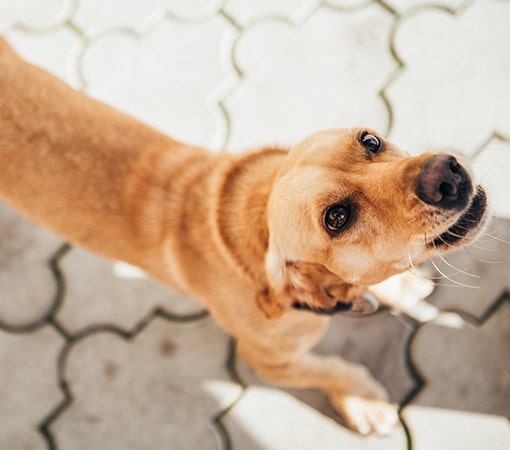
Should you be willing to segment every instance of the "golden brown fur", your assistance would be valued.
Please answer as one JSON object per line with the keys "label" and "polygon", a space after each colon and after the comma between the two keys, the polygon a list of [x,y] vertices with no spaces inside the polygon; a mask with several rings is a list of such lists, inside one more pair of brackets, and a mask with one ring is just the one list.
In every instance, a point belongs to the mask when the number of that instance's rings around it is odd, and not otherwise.
{"label": "golden brown fur", "polygon": [[[444,211],[423,203],[415,194],[415,182],[430,154],[410,158],[386,141],[384,152],[369,157],[358,141],[360,130],[329,130],[309,137],[288,152],[272,147],[240,156],[211,152],[177,142],[147,126],[88,97],[19,58],[4,41],[0,40],[0,195],[25,214],[71,242],[108,257],[123,260],[140,267],[154,277],[201,300],[224,329],[236,337],[238,352],[266,379],[293,386],[314,387],[324,390],[350,426],[361,432],[388,433],[397,421],[394,409],[386,401],[386,391],[361,367],[339,359],[312,355],[307,351],[319,341],[328,324],[328,317],[291,308],[298,301],[317,308],[331,308],[339,300],[356,302],[367,289],[404,270],[438,252],[425,241],[441,233],[456,221],[463,211]],[[342,234],[333,238],[324,231],[323,212],[327,206],[344,198],[355,199],[356,216]],[[466,242],[476,237],[486,216],[462,240]],[[384,299],[384,289],[372,289]]]}

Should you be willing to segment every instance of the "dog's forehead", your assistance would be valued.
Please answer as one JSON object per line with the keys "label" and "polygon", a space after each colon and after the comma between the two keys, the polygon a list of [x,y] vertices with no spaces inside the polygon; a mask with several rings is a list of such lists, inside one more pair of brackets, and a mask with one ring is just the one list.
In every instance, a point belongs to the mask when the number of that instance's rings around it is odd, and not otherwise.
{"label": "dog's forehead", "polygon": [[304,155],[312,155],[323,154],[333,152],[340,152],[352,149],[352,147],[358,145],[357,136],[361,131],[360,129],[353,128],[351,129],[331,129],[319,131],[307,137],[296,146],[295,151],[297,154]]}

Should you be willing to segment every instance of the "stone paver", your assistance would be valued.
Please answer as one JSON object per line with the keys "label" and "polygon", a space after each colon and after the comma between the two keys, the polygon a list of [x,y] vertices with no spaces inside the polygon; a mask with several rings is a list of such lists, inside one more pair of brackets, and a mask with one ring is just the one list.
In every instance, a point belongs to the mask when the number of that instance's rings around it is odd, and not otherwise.
{"label": "stone paver", "polygon": [[0,0],[0,31],[23,56],[74,85],[184,141],[217,149],[239,151],[265,144],[291,145],[316,129],[357,125],[373,127],[412,154],[435,147],[460,150],[472,164],[476,176],[486,185],[497,217],[480,241],[435,263],[450,279],[436,279],[438,287],[428,300],[441,314],[436,322],[420,324],[414,318],[382,311],[367,318],[338,317],[316,350],[364,363],[389,389],[393,401],[401,403],[404,426],[388,439],[359,437],[345,428],[324,395],[314,390],[280,389],[258,379],[242,361],[227,359],[228,337],[199,312],[201,306],[143,277],[132,267],[104,260],[75,248],[66,252],[61,241],[0,204],[0,448],[8,450],[50,448],[143,448],[324,449],[505,450],[510,447],[508,336],[510,249],[509,207],[510,135],[508,117],[510,66],[508,58],[510,4],[508,0],[129,0]]}
{"label": "stone paver", "polygon": [[507,119],[507,106],[510,102],[510,91],[507,87],[510,76],[510,61],[501,55],[501,43],[510,41],[508,21],[510,14],[510,2],[475,1],[460,14],[453,15],[439,9],[425,9],[404,19],[396,32],[395,49],[405,65],[397,80],[388,87],[387,94],[394,107],[394,126],[390,137],[409,152],[418,153],[434,148],[449,149],[453,147],[465,151],[477,149],[495,130],[510,136],[510,127]]}
{"label": "stone paver", "polygon": [[77,449],[114,449],[125,448],[158,449],[168,448],[183,449],[214,449],[221,448],[219,436],[212,424],[212,417],[234,401],[239,394],[240,386],[230,381],[223,363],[228,347],[228,338],[213,322],[209,317],[193,323],[179,324],[156,319],[130,342],[115,333],[100,332],[89,335],[78,342],[71,350],[67,360],[66,378],[74,400],[62,415],[52,424],[51,429],[62,448]]}
{"label": "stone paver", "polygon": [[388,113],[385,103],[377,95],[380,86],[397,65],[390,54],[384,50],[388,47],[392,18],[386,11],[374,4],[357,11],[342,13],[321,8],[298,27],[281,20],[268,20],[260,22],[245,31],[236,45],[235,54],[237,64],[242,73],[242,82],[224,102],[231,119],[231,134],[227,147],[236,151],[266,144],[290,145],[319,129],[348,126],[365,125],[383,131],[387,128]]}
{"label": "stone paver", "polygon": [[484,149],[477,155],[473,158],[472,167],[473,171],[480,181],[486,186],[493,209],[494,214],[499,217],[510,217],[510,202],[507,195],[510,190],[510,178],[508,175],[510,168],[510,164],[508,156],[510,153],[510,140],[505,141],[494,137]]}
{"label": "stone paver", "polygon": [[[510,341],[510,330],[508,326],[510,318],[510,297],[481,325],[470,324],[466,321],[461,329],[431,323],[424,326],[419,330],[413,340],[411,349],[413,361],[418,371],[427,383],[414,400],[413,404],[476,412],[510,417],[510,372],[508,368],[508,345]],[[442,364],[437,364],[438,359]]]}
{"label": "stone paver", "polygon": [[54,406],[61,401],[63,396],[58,387],[57,368],[56,361],[64,343],[63,339],[52,328],[47,326],[29,334],[11,334],[0,330],[0,448],[7,450],[30,449],[46,449],[46,443],[42,435],[37,430],[43,419]]}
{"label": "stone paver", "polygon": [[236,77],[227,55],[235,37],[235,30],[228,21],[219,16],[209,20],[189,23],[168,19],[161,22],[148,33],[142,36],[114,30],[92,42],[85,53],[82,62],[82,71],[88,93],[140,119],[180,140],[217,149],[221,148],[226,138],[226,119],[218,104],[217,93],[228,87]]}
{"label": "stone paver", "polygon": [[94,35],[103,31],[115,28],[134,29],[143,29],[146,24],[160,20],[167,15],[184,19],[200,19],[215,12],[221,5],[221,0],[149,0],[141,1],[111,0],[107,3],[100,0],[82,0],[78,3],[76,11],[72,17],[73,23],[81,30],[90,35]]}
{"label": "stone paver", "polygon": [[[60,262],[60,266],[66,281],[66,301],[58,313],[58,318],[67,329],[76,332],[97,323],[106,323],[118,326],[127,330],[131,329],[145,316],[157,307],[176,315],[190,315],[198,313],[203,310],[202,306],[195,300],[173,291],[157,282],[144,276],[143,272],[125,264],[104,259],[83,250],[75,248],[66,254]],[[82,286],[87,286],[86,291]]]}
{"label": "stone paver", "polygon": [[344,448],[355,450],[402,450],[406,448],[406,442],[404,433],[402,429],[397,430],[391,437],[384,438],[378,437],[363,437],[345,428],[341,427],[334,421],[321,415],[317,410],[306,405],[287,394],[274,388],[250,387],[242,398],[232,409],[223,421],[231,437],[233,448],[248,450],[262,449],[281,450],[293,449],[300,450],[310,450],[317,449],[326,450]]}
{"label": "stone paver", "polygon": [[320,3],[315,0],[281,0],[277,2],[270,0],[260,0],[256,1],[246,0],[228,0],[223,8],[238,24],[246,25],[253,21],[271,17],[278,17],[290,20],[294,14],[304,11],[312,10]]}
{"label": "stone paver", "polygon": [[466,0],[386,0],[386,3],[400,12],[405,12],[411,9],[419,7],[425,7],[433,5],[433,6],[437,5],[442,7],[447,8],[453,11],[459,9],[462,5],[467,3]]}
{"label": "stone paver", "polygon": [[0,204],[0,325],[12,327],[25,327],[38,322],[43,319],[48,312],[54,305],[57,287],[53,273],[49,265],[49,261],[61,245],[62,241],[52,234],[37,226],[3,203]]}
{"label": "stone paver", "polygon": [[[439,285],[428,300],[441,309],[455,309],[468,313],[476,318],[480,318],[484,313],[504,291],[510,291],[510,245],[504,242],[510,242],[510,221],[499,220],[495,219],[488,228],[487,234],[471,245],[452,254],[444,256],[443,259],[448,262],[449,266],[441,259],[435,259],[437,266],[444,275],[448,275],[451,279],[446,279],[438,273],[439,278],[434,281]],[[459,273],[459,270],[471,274]]]}
{"label": "stone paver", "polygon": [[1,0],[0,5],[1,12],[0,19],[0,32],[14,25],[18,25],[32,29],[50,29],[66,20],[69,16],[72,10],[73,4],[73,0],[20,0],[15,2],[8,0]]}
{"label": "stone paver", "polygon": [[462,411],[416,406],[411,406],[404,410],[403,415],[411,430],[414,450],[449,450],[453,449],[470,450],[507,450],[510,446],[510,427],[507,419],[500,417]]}
{"label": "stone paver", "polygon": [[32,34],[17,30],[9,31],[7,36],[14,49],[21,55],[32,63],[42,67],[62,79],[76,88],[80,88],[82,83],[80,77],[77,64],[78,60],[78,56],[82,43],[78,35],[68,28],[59,28],[50,33],[42,33]]}

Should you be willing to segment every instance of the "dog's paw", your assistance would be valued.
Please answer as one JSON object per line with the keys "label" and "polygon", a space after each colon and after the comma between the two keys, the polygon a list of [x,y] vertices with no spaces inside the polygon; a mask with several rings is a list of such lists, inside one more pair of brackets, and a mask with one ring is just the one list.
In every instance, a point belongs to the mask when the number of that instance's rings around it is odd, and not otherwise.
{"label": "dog's paw", "polygon": [[330,397],[333,406],[343,417],[349,427],[363,435],[368,435],[373,433],[384,436],[390,435],[400,424],[399,417],[396,408],[386,401],[379,400],[350,395],[338,395]]}

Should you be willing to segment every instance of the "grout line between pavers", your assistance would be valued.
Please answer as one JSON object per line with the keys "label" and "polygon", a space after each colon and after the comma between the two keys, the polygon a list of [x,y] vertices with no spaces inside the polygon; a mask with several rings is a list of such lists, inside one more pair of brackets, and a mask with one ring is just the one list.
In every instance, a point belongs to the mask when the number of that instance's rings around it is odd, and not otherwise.
{"label": "grout line between pavers", "polygon": [[[66,373],[68,357],[76,344],[93,335],[101,333],[109,333],[114,334],[127,341],[133,340],[157,318],[161,318],[170,322],[184,323],[199,320],[208,317],[208,312],[204,310],[197,313],[186,315],[179,315],[168,312],[161,308],[155,308],[140,321],[130,330],[124,330],[116,325],[108,324],[93,325],[73,334],[63,332],[66,341],[57,359],[57,373],[59,387],[63,394],[64,400],[60,401],[43,419],[40,423],[37,428],[46,441],[49,450],[57,450],[58,446],[57,441],[51,430],[52,425],[70,406],[74,401],[74,397],[68,381]],[[58,330],[60,326],[58,321],[54,320],[48,322]]]}
{"label": "grout line between pavers", "polygon": [[236,364],[237,356],[235,348],[235,338],[230,338],[227,349],[227,356],[225,362],[225,367],[232,381],[240,386],[240,391],[236,398],[228,405],[211,418],[211,424],[217,432],[223,450],[232,450],[232,443],[227,429],[222,420],[235,406],[244,396],[246,393],[248,386],[242,379],[237,371]]}
{"label": "grout line between pavers", "polygon": [[55,284],[55,293],[48,309],[43,316],[30,323],[21,325],[11,325],[1,320],[0,321],[0,330],[15,334],[23,334],[33,332],[46,325],[56,314],[62,305],[65,292],[65,280],[59,266],[59,261],[71,248],[66,242],[57,249],[47,262],[51,271],[52,272]]}
{"label": "grout line between pavers", "polygon": [[403,12],[399,12],[384,0],[373,0],[395,17],[390,32],[389,50],[397,65],[387,78],[378,92],[378,95],[384,103],[388,111],[388,126],[384,134],[386,138],[389,138],[394,126],[394,116],[392,104],[386,92],[390,87],[399,77],[406,68],[405,62],[400,56],[396,48],[396,34],[402,23],[410,17],[423,11],[432,10],[439,10],[454,16],[458,16],[476,0],[467,0],[460,5],[455,9],[439,4],[426,4],[413,7]]}

